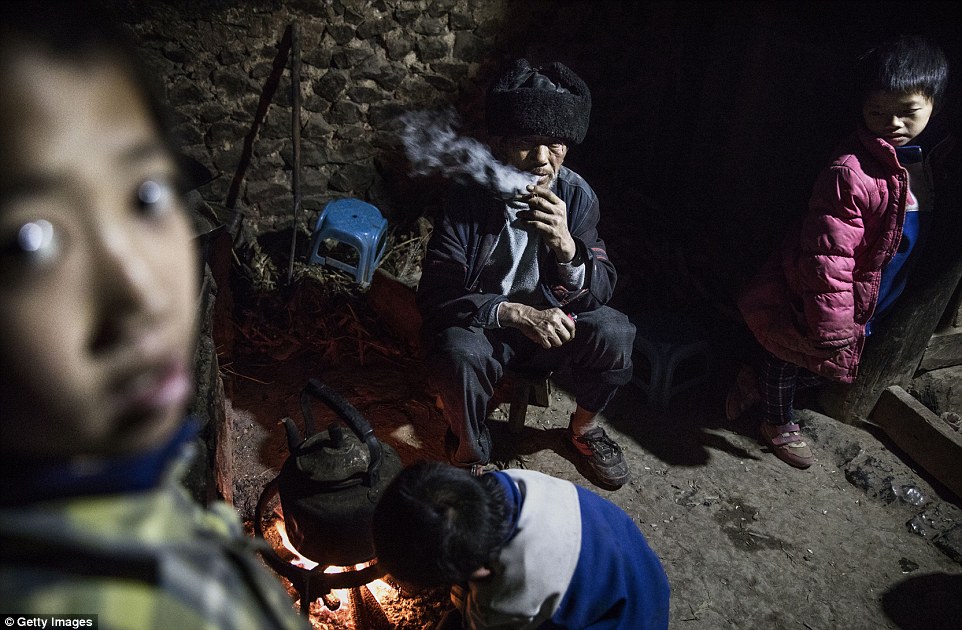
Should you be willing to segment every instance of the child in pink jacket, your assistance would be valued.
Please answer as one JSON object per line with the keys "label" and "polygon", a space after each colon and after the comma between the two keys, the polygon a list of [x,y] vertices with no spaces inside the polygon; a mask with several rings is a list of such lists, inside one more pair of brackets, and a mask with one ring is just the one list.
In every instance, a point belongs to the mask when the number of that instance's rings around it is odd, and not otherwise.
{"label": "child in pink jacket", "polygon": [[729,394],[725,413],[732,420],[758,401],[762,404],[761,438],[778,458],[797,468],[808,468],[815,459],[792,414],[796,387],[815,384],[824,377],[847,383],[856,377],[861,352],[874,323],[883,317],[901,293],[926,233],[933,204],[933,172],[931,167],[947,149],[947,141],[933,146],[928,134],[921,136],[941,102],[947,82],[948,64],[943,52],[922,38],[900,37],[870,50],[857,61],[856,83],[862,106],[862,119],[856,131],[837,146],[830,164],[822,170],[815,183],[807,212],[737,301],[748,327],[766,352],[757,380],[741,378]]}

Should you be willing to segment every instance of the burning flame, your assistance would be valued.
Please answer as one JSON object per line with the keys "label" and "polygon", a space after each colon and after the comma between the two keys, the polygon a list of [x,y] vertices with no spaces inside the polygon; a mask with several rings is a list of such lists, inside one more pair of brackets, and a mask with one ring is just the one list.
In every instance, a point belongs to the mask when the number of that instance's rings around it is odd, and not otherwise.
{"label": "burning flame", "polygon": [[[291,543],[283,519],[275,520],[274,526],[285,549],[289,551],[294,557],[292,564],[307,570],[312,570],[320,565],[302,555]],[[377,579],[365,585],[383,607],[386,600],[398,597],[396,589],[383,580]],[[374,560],[345,567],[329,566],[324,569],[324,573],[338,573],[356,570],[361,570],[370,566]],[[340,601],[346,601],[349,597],[350,589],[334,589],[330,592]]]}
{"label": "burning flame", "polygon": [[275,521],[275,528],[279,535],[283,545],[294,557],[292,564],[307,570],[312,570],[319,564],[301,555],[290,541],[284,521],[280,519]]}

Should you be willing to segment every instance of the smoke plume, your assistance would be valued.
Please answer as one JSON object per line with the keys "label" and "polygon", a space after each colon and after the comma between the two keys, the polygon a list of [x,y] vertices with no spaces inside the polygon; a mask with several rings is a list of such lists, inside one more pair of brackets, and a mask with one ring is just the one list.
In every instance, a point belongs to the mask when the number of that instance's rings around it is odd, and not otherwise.
{"label": "smoke plume", "polygon": [[452,109],[437,111],[406,112],[400,119],[403,124],[401,138],[413,170],[418,175],[438,174],[462,183],[473,181],[491,190],[505,200],[526,193],[526,186],[537,183],[538,177],[502,163],[495,159],[487,147],[476,139],[459,135],[456,130],[459,124],[458,116]]}

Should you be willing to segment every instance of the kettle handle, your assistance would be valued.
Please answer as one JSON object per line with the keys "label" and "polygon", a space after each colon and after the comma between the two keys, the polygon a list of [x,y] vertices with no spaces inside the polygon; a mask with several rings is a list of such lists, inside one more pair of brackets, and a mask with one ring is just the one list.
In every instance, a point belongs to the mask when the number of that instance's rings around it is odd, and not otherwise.
{"label": "kettle handle", "polygon": [[315,434],[314,420],[310,405],[310,397],[312,396],[322,401],[335,411],[339,417],[345,421],[359,439],[367,445],[371,456],[371,460],[366,473],[366,480],[365,484],[372,487],[379,482],[379,477],[382,455],[382,448],[380,443],[374,435],[373,429],[361,413],[344,398],[331,388],[315,379],[310,379],[302,391],[300,403],[308,435]]}

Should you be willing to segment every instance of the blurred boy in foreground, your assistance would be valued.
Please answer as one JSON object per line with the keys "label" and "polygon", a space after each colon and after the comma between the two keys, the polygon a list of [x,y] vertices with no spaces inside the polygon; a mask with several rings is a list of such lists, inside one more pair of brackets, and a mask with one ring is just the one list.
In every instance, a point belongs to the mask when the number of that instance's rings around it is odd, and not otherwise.
{"label": "blurred boy in foreground", "polygon": [[0,11],[0,369],[0,608],[4,613],[97,615],[101,628],[304,628],[281,584],[260,566],[235,514],[224,504],[205,510],[191,501],[178,483],[195,429],[183,416],[190,393],[195,331],[196,267],[189,222],[178,193],[178,171],[164,135],[159,109],[130,54],[124,34],[85,2],[4,3]]}

